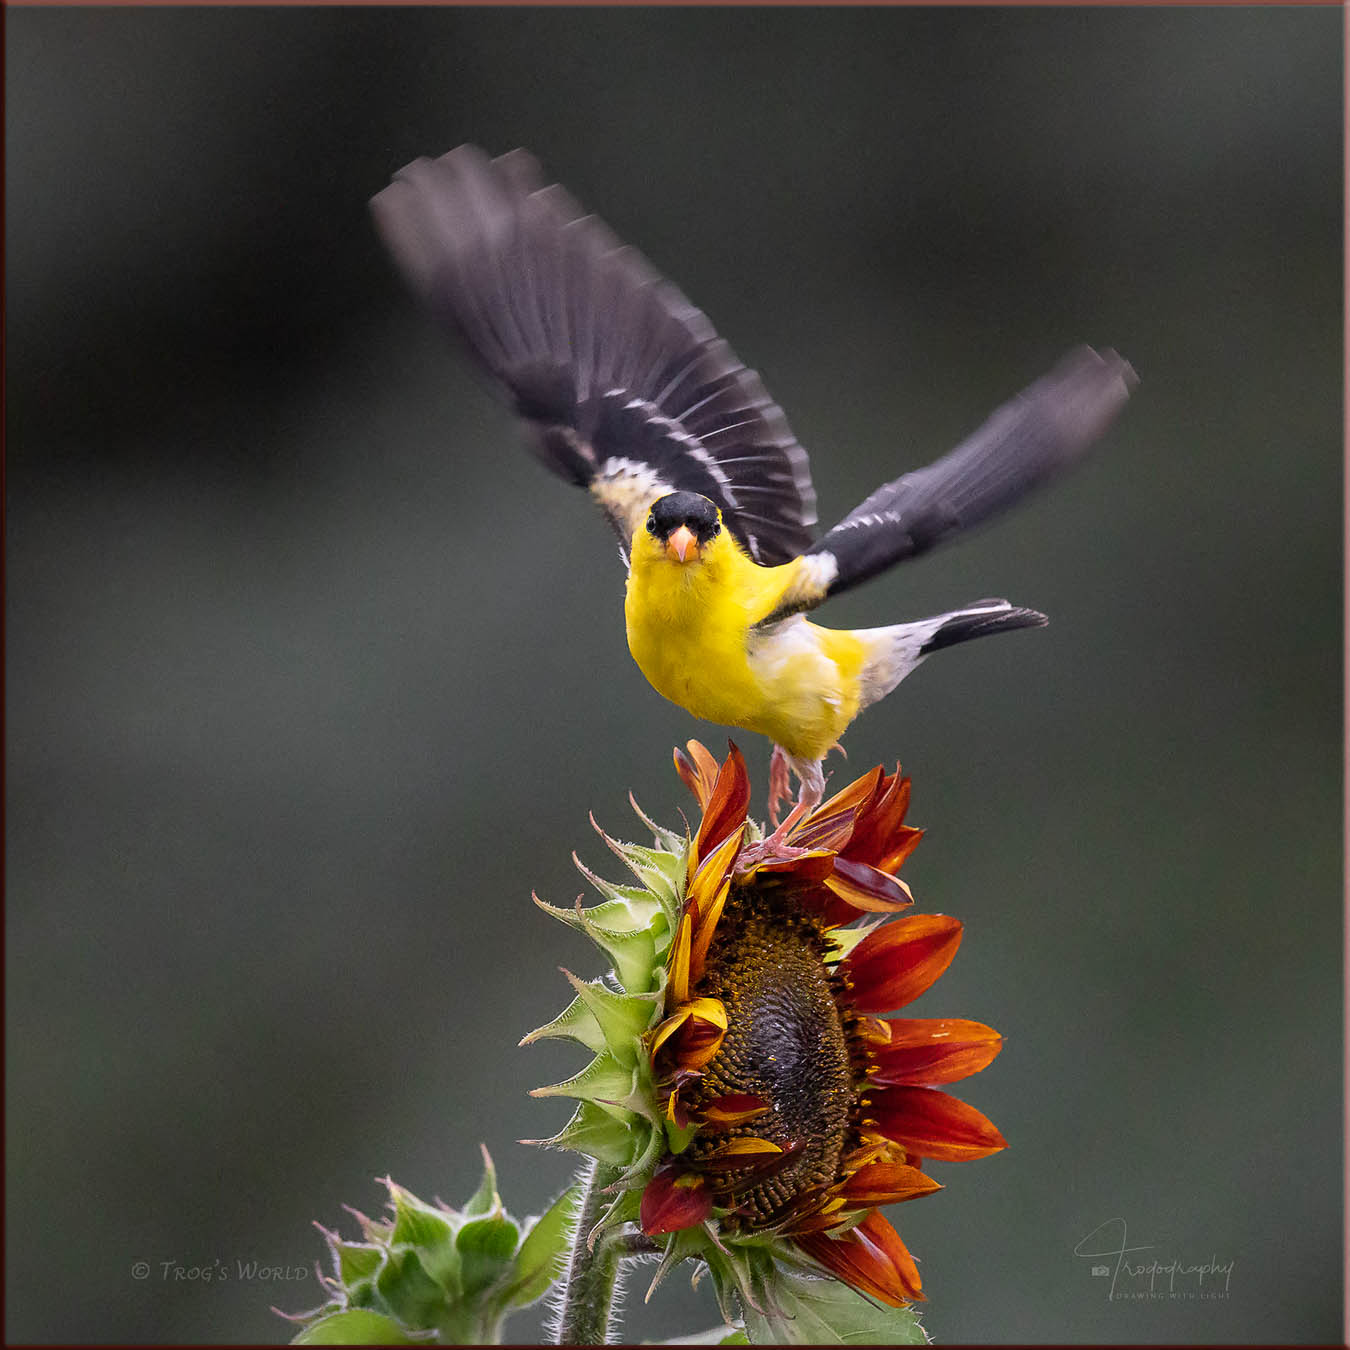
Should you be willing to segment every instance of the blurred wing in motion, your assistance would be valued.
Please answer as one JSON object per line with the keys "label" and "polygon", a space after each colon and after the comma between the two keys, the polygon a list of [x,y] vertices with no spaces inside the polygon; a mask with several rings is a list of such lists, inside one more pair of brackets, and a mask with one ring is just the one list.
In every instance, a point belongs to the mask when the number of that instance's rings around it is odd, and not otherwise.
{"label": "blurred wing in motion", "polygon": [[460,335],[531,426],[535,451],[547,468],[589,491],[606,512],[626,548],[654,499],[676,489],[697,492],[717,503],[730,530],[757,562],[781,564],[809,548],[816,507],[807,458],[755,373],[744,367],[703,316],[635,250],[622,244],[558,185],[546,186],[534,158],[520,149],[494,160],[466,144],[433,161],[422,158],[405,167],[371,203],[378,230],[413,289],[441,324]]}
{"label": "blurred wing in motion", "polygon": [[799,579],[765,623],[811,607],[866,580],[898,562],[915,556],[1009,507],[1030,490],[1075,463],[1105,431],[1123,407],[1138,379],[1128,362],[1111,350],[1100,354],[1085,345],[1068,353],[1053,370],[996,410],[977,431],[942,458],[878,488],[806,553]]}

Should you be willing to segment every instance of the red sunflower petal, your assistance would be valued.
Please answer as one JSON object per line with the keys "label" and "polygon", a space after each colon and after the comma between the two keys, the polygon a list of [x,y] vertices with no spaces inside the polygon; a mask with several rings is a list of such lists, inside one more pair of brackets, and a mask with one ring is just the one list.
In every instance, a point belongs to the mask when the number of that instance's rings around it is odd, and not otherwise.
{"label": "red sunflower petal", "polygon": [[930,1193],[941,1188],[940,1184],[914,1167],[892,1162],[876,1162],[860,1168],[849,1177],[842,1188],[841,1193],[846,1202],[854,1206],[876,1206],[900,1202]]}
{"label": "red sunflower petal", "polygon": [[959,946],[963,926],[959,920],[945,915],[916,915],[899,918],[870,933],[847,957],[840,968],[852,983],[851,1001],[856,1010],[867,1013],[879,1013],[903,1007],[927,990],[945,972]]}
{"label": "red sunflower petal", "polygon": [[997,1031],[981,1023],[963,1019],[892,1019],[887,1024],[890,1033],[889,1040],[875,1049],[876,1066],[870,1075],[874,1081],[887,1084],[933,1085],[954,1082],[979,1072],[997,1056],[1002,1047],[1002,1037]]}
{"label": "red sunflower petal", "polygon": [[644,1189],[640,1204],[640,1222],[644,1233],[653,1236],[688,1228],[704,1221],[711,1215],[713,1204],[710,1191],[702,1177],[668,1166],[658,1170]]}
{"label": "red sunflower petal", "polygon": [[914,1260],[892,1226],[874,1210],[855,1228],[835,1239],[819,1234],[796,1239],[800,1247],[839,1278],[865,1294],[893,1307],[923,1299],[920,1280]]}
{"label": "red sunflower petal", "polygon": [[688,1005],[689,1017],[675,1033],[675,1061],[682,1068],[689,1070],[701,1069],[715,1057],[721,1045],[727,1026],[725,1006],[717,999],[701,998]]}
{"label": "red sunflower petal", "polygon": [[751,793],[749,777],[743,757],[734,743],[729,743],[729,754],[717,774],[710,798],[704,806],[703,816],[690,855],[691,872],[703,858],[730,835],[744,826],[749,806]]}
{"label": "red sunflower petal", "polygon": [[700,914],[704,912],[726,879],[739,850],[741,841],[739,832],[734,830],[702,859],[688,886],[685,905],[687,910],[691,909]]}
{"label": "red sunflower petal", "polygon": [[1006,1141],[996,1126],[975,1108],[948,1094],[932,1088],[912,1086],[885,1087],[869,1094],[870,1104],[865,1108],[868,1119],[875,1120],[878,1131],[922,1158],[955,1161],[968,1160],[986,1156],[1006,1147]]}
{"label": "red sunflower petal", "polygon": [[913,899],[907,886],[896,878],[870,865],[841,857],[836,857],[831,874],[823,882],[837,897],[861,912],[895,912],[913,905]]}
{"label": "red sunflower petal", "polygon": [[677,773],[699,802],[700,810],[705,810],[718,774],[718,765],[711,753],[698,740],[690,740],[687,744],[687,752],[678,748],[674,749],[674,760]]}
{"label": "red sunflower petal", "polygon": [[764,853],[762,843],[743,851],[737,867],[737,880],[746,883],[759,873],[806,881],[820,881],[829,876],[834,868],[837,856],[831,849],[798,849],[793,846],[778,845],[772,854]]}
{"label": "red sunflower petal", "polygon": [[894,874],[920,841],[923,831],[902,825],[910,801],[910,780],[901,776],[897,765],[897,772],[885,780],[882,789],[873,800],[871,807],[858,821],[849,844],[845,851],[850,858],[869,863],[883,871]]}
{"label": "red sunflower petal", "polygon": [[882,782],[883,770],[879,765],[812,811],[790,834],[789,839],[793,846],[842,850],[849,842],[857,822],[868,809]]}

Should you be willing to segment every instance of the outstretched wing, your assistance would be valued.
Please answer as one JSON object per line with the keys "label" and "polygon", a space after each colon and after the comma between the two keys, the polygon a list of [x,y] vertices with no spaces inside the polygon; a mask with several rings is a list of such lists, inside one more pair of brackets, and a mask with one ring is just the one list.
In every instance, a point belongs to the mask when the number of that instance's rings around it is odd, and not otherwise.
{"label": "outstretched wing", "polygon": [[1111,424],[1138,381],[1131,365],[1112,350],[1100,354],[1085,345],[1068,353],[1053,370],[996,410],[976,432],[942,458],[880,487],[808,550],[768,623],[807,608],[866,580],[895,563],[917,555],[1009,507],[1030,490],[1075,463]]}
{"label": "outstretched wing", "polygon": [[745,368],[699,310],[557,185],[545,186],[535,159],[520,149],[494,160],[473,146],[462,146],[435,160],[417,159],[371,202],[379,232],[414,290],[441,323],[461,335],[533,429],[536,454],[554,472],[592,492],[627,546],[654,499],[676,489],[698,492],[717,503],[730,530],[757,562],[781,564],[810,546],[815,502],[806,455],[754,372]]}

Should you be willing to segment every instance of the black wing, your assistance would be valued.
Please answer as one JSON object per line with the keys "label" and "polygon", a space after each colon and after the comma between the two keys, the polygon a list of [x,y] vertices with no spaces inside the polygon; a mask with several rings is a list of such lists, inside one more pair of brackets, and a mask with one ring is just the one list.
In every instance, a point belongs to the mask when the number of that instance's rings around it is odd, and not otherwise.
{"label": "black wing", "polygon": [[557,185],[546,186],[533,157],[519,150],[492,161],[476,147],[462,146],[435,160],[419,159],[400,171],[371,204],[380,233],[413,288],[443,324],[457,333],[509,393],[516,409],[533,427],[537,454],[550,469],[592,492],[627,545],[654,499],[676,489],[699,492],[717,503],[733,535],[763,564],[784,563],[810,545],[815,502],[806,455],[754,372],[746,369],[698,309]]}
{"label": "black wing", "polygon": [[1074,463],[1115,419],[1138,380],[1130,364],[1111,350],[1101,354],[1086,346],[1071,351],[1053,370],[1001,407],[971,436],[942,458],[879,488],[808,550],[801,589],[772,619],[816,603],[860,583],[897,562],[915,556],[1012,505],[1031,489]]}

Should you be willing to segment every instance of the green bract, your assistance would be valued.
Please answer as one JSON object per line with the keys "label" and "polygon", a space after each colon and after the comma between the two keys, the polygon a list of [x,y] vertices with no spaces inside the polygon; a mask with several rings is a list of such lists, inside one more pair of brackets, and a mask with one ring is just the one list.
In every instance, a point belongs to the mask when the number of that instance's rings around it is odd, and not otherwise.
{"label": "green bract", "polygon": [[507,1213],[498,1194],[493,1164],[484,1149],[485,1170],[480,1187],[461,1210],[426,1203],[386,1177],[392,1218],[370,1219],[358,1214],[363,1240],[350,1241],[324,1229],[331,1255],[331,1274],[323,1278],[331,1301],[306,1316],[308,1325],[294,1338],[294,1344],[496,1344],[507,1314],[540,1298],[555,1280],[568,1241],[576,1194],[569,1188],[541,1217],[518,1222]]}
{"label": "green bract", "polygon": [[[670,1144],[674,1126],[665,1120],[657,1098],[644,1034],[660,1022],[666,981],[666,960],[683,902],[688,841],[642,817],[656,837],[656,848],[619,842],[600,832],[606,843],[626,864],[639,885],[614,885],[595,874],[574,855],[576,866],[605,899],[591,908],[560,909],[534,898],[542,910],[592,939],[613,964],[606,977],[585,982],[565,971],[577,995],[558,1017],[524,1037],[522,1044],[546,1038],[572,1039],[592,1051],[594,1058],[577,1074],[563,1082],[534,1090],[534,1096],[566,1096],[579,1102],[570,1122],[554,1137],[530,1142],[579,1152],[622,1170],[620,1199],[639,1191]],[[636,1217],[616,1199],[603,1221],[603,1228]]]}

